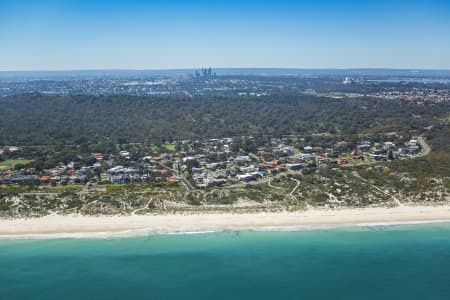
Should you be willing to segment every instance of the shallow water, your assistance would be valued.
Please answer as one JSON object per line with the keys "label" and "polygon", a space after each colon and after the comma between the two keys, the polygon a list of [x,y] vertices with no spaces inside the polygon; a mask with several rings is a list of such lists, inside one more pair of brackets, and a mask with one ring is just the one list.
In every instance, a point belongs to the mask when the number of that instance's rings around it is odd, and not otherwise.
{"label": "shallow water", "polygon": [[249,231],[212,233],[185,235],[152,235],[144,237],[100,239],[5,240],[0,240],[0,299],[410,299],[450,299],[450,224],[437,224],[360,227],[280,232],[255,232]]}

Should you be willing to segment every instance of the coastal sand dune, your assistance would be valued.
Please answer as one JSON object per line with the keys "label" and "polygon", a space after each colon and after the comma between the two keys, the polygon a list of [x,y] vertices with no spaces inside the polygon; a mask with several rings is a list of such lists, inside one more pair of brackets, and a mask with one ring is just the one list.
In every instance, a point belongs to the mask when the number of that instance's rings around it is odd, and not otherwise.
{"label": "coastal sand dune", "polygon": [[40,218],[0,220],[0,237],[22,237],[38,235],[72,236],[89,236],[95,233],[110,234],[126,233],[130,235],[134,233],[156,233],[212,231],[246,229],[264,229],[290,227],[317,226],[329,226],[380,223],[393,223],[450,221],[450,205],[444,206],[404,206],[392,208],[365,208],[361,209],[311,210],[295,212],[249,213],[236,214],[228,213],[218,213],[178,215],[144,215],[122,216],[103,216],[99,217],[74,215],[65,216],[53,215]]}

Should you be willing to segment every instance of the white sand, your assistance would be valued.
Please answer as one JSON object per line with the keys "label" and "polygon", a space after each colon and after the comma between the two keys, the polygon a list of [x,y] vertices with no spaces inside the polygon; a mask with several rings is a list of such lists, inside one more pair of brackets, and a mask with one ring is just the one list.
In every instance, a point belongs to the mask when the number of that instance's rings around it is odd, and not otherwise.
{"label": "white sand", "polygon": [[146,215],[99,217],[74,215],[66,216],[53,215],[40,218],[4,220],[0,218],[0,237],[9,237],[58,236],[73,237],[122,234],[133,235],[153,233],[186,232],[216,231],[242,229],[259,229],[288,228],[308,226],[331,226],[360,224],[425,222],[444,221],[450,221],[450,205],[444,206],[404,206],[393,208],[375,208],[353,209],[323,210],[311,210],[299,212],[261,213],[248,213],[242,214],[220,213],[180,215]]}

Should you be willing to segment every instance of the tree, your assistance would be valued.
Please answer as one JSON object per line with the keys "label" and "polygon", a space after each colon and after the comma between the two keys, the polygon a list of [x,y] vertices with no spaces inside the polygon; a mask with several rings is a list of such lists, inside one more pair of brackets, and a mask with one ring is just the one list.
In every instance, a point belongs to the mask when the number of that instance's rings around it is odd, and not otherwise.
{"label": "tree", "polygon": [[200,165],[198,161],[196,160],[188,160],[186,163],[187,169],[189,174],[192,174],[192,168],[196,168],[200,167]]}

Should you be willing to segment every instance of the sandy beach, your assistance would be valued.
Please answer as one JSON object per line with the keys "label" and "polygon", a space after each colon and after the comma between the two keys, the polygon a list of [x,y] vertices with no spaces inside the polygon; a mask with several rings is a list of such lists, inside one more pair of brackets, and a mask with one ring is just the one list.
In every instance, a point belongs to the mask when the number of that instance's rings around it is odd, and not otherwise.
{"label": "sandy beach", "polygon": [[156,233],[191,232],[249,229],[275,229],[317,226],[334,226],[364,224],[384,224],[418,222],[450,221],[450,205],[444,206],[405,206],[390,208],[341,209],[335,210],[310,210],[298,212],[251,213],[243,214],[220,213],[177,215],[144,215],[122,216],[104,216],[100,217],[73,215],[65,216],[53,215],[40,218],[0,220],[0,238],[17,237],[52,236],[76,237],[102,235],[134,235]]}

